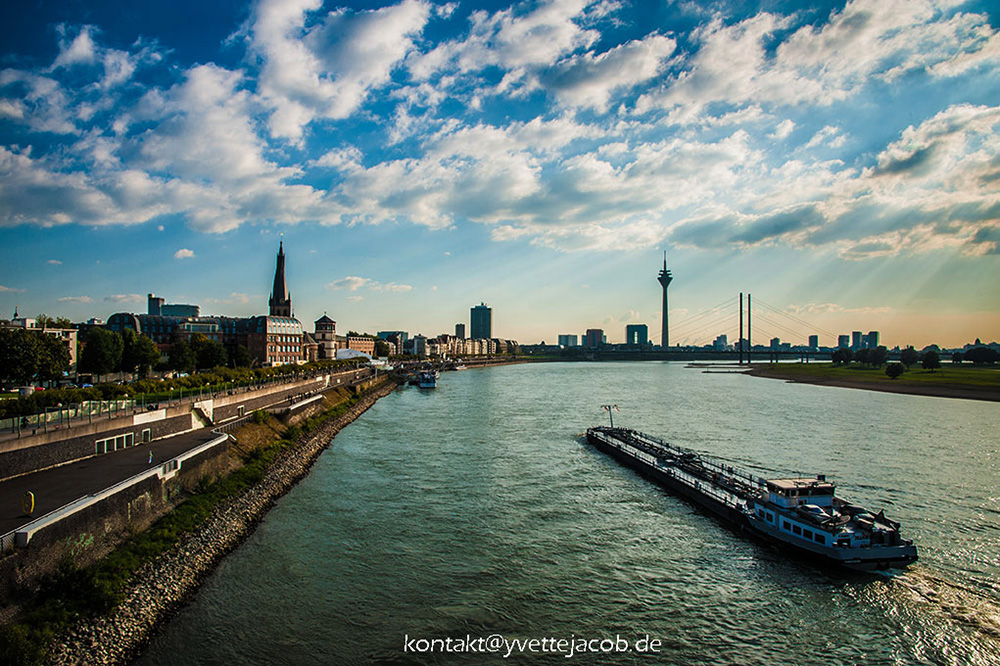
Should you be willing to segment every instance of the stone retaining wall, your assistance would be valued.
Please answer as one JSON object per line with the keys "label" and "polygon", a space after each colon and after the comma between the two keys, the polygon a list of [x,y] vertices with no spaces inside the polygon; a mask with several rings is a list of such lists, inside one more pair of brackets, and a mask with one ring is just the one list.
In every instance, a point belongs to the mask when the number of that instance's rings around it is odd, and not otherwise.
{"label": "stone retaining wall", "polygon": [[312,464],[340,430],[363,413],[380,398],[390,393],[398,385],[387,377],[345,414],[327,423],[275,463],[260,482],[227,505],[217,508],[213,515],[198,530],[184,538],[178,546],[140,570],[126,594],[124,603],[109,617],[83,622],[56,641],[50,659],[51,664],[127,664],[151,638],[158,624],[195,592],[202,579],[213,570],[222,557],[236,547],[256,526],[276,500],[307,474]]}

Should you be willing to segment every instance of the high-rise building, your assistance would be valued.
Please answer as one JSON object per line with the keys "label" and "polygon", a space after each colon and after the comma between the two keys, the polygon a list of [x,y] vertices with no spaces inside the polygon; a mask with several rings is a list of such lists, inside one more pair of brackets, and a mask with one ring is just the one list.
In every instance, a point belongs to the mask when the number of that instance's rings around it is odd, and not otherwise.
{"label": "high-rise building", "polygon": [[777,349],[781,346],[781,342],[780,338],[776,337],[770,340],[770,347],[773,351]]}
{"label": "high-rise building", "polygon": [[464,323],[455,323],[455,337],[461,339],[465,339],[466,328]]}
{"label": "high-rise building", "polygon": [[870,331],[864,338],[865,345],[867,348],[874,349],[879,346],[879,331]]}
{"label": "high-rise building", "polygon": [[838,335],[838,348],[850,348],[850,336],[846,335]]}
{"label": "high-rise building", "polygon": [[473,339],[488,339],[492,338],[492,310],[482,302],[481,304],[473,307],[470,312],[470,337]]}
{"label": "high-rise building", "polygon": [[852,331],[851,338],[851,350],[856,351],[863,347],[863,335],[861,331]]}
{"label": "high-rise building", "polygon": [[819,344],[818,339],[818,335],[810,335],[808,339],[808,346],[810,350],[814,351],[818,350]]}
{"label": "high-rise building", "polygon": [[604,342],[604,334],[603,329],[587,329],[584,338],[583,347],[596,348],[601,346]]}
{"label": "high-rise building", "polygon": [[626,326],[626,345],[646,346],[648,342],[648,328],[646,324],[630,324]]}
{"label": "high-rise building", "polygon": [[667,289],[672,280],[672,274],[667,268],[666,252],[664,252],[663,268],[659,273],[657,279],[662,288],[661,338],[661,345],[665,350],[669,345],[669,335],[668,304]]}
{"label": "high-rise building", "polygon": [[292,317],[292,310],[290,294],[287,289],[285,277],[285,257],[283,253],[283,243],[279,240],[279,251],[277,258],[275,274],[272,292],[269,301],[269,315],[273,316]]}
{"label": "high-rise building", "polygon": [[575,347],[579,346],[578,337],[577,335],[569,334],[559,334],[558,337],[558,346],[566,348],[571,347]]}

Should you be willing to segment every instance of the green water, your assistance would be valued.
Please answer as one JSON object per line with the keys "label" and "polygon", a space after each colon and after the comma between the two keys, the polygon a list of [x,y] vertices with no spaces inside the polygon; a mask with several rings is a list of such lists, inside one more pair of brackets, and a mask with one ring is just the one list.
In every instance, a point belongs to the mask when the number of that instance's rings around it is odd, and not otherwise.
{"label": "green water", "polygon": [[[442,374],[436,390],[400,389],[341,432],[304,481],[283,498],[253,535],[221,564],[189,606],[168,623],[137,664],[478,664],[482,663],[711,664],[1000,664],[1000,409],[993,404],[798,385],[661,363],[520,365]],[[598,406],[617,403],[616,425],[631,426],[769,475],[828,473],[845,496],[903,522],[904,537],[916,539],[922,560],[901,575],[860,575],[817,568],[751,542],[584,443],[584,430],[607,419]],[[500,647],[497,653],[468,652],[488,639]]]}

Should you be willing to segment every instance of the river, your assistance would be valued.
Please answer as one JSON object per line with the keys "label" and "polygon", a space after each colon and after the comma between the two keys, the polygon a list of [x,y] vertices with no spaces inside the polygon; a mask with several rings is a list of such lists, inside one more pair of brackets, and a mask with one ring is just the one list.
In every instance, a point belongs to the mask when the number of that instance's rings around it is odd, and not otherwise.
{"label": "river", "polygon": [[[307,477],[278,503],[258,528],[207,580],[192,602],[174,617],[135,663],[141,666],[199,664],[462,664],[499,663],[684,664],[1000,664],[1000,411],[996,404],[794,384],[665,362],[530,364],[443,373],[435,390],[400,388],[341,432]],[[765,476],[826,473],[844,496],[902,522],[904,537],[916,540],[921,560],[901,574],[859,574],[819,568],[748,540],[585,443],[585,428],[608,421],[599,405],[616,403],[615,422],[733,462]]]}

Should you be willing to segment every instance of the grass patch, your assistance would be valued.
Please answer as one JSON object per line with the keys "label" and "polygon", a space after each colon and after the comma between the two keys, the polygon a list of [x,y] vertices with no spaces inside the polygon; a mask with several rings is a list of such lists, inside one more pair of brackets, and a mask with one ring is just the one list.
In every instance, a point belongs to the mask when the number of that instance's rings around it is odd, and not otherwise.
{"label": "grass patch", "polygon": [[252,419],[264,421],[246,426],[261,436],[250,450],[245,450],[242,466],[223,478],[207,483],[144,531],[127,540],[99,562],[87,567],[79,567],[71,560],[63,561],[56,572],[40,580],[40,589],[17,623],[0,627],[0,663],[15,666],[32,666],[46,663],[49,646],[56,636],[78,620],[106,615],[120,604],[129,582],[138,569],[174,547],[182,537],[202,525],[217,507],[258,483],[283,452],[294,447],[299,438],[313,432],[325,423],[346,413],[360,398],[339,389],[326,397],[331,408],[298,425],[284,427],[272,417]]}
{"label": "grass patch", "polygon": [[913,366],[900,377],[894,380],[886,376],[885,367],[871,368],[852,364],[848,366],[836,366],[830,363],[808,363],[804,364],[783,363],[770,365],[755,365],[755,371],[764,376],[777,376],[810,381],[834,381],[838,380],[861,383],[898,385],[907,383],[931,386],[980,389],[990,391],[1000,391],[1000,369],[960,365],[944,365],[939,369],[932,371]]}

